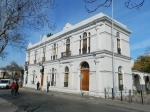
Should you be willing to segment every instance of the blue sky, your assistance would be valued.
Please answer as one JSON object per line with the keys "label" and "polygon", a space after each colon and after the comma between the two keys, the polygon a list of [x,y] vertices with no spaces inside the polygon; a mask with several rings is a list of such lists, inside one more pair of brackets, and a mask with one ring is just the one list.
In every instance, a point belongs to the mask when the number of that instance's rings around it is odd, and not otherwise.
{"label": "blue sky", "polygon": [[[149,21],[150,19],[150,12],[149,8],[150,0],[145,0],[145,2],[143,6],[138,10],[137,9],[133,9],[131,10],[125,7],[124,2],[129,1],[127,0],[114,0],[114,19],[115,19],[120,22],[127,26],[132,32],[130,36],[130,44],[131,54],[131,58],[135,60],[138,56],[144,54],[145,51],[148,46],[150,46],[150,29],[149,31],[150,25]],[[48,14],[51,15],[51,22],[56,24],[56,29],[53,31],[50,29],[46,27],[42,30],[37,32],[32,31],[28,31],[28,33],[32,36],[28,39],[30,43],[35,43],[39,41],[40,41],[40,35],[43,36],[48,33],[52,33],[54,34],[62,30],[66,23],[69,23],[73,25],[88,18],[97,14],[101,12],[109,16],[111,16],[111,7],[105,8],[107,7],[102,7],[100,8],[96,11],[92,13],[87,13],[85,8],[85,4],[84,0],[56,0],[57,7],[53,9],[48,11]],[[0,60],[0,67],[6,66],[7,65],[12,61],[16,61],[18,64],[23,66],[25,61],[25,50],[21,53],[16,51],[9,47],[8,46],[6,50],[10,53],[9,54],[4,60]],[[91,8],[96,7],[97,3],[95,4],[87,4],[87,7]],[[142,0],[131,0],[138,3]],[[106,0],[104,0],[99,0],[99,2],[102,2]]]}

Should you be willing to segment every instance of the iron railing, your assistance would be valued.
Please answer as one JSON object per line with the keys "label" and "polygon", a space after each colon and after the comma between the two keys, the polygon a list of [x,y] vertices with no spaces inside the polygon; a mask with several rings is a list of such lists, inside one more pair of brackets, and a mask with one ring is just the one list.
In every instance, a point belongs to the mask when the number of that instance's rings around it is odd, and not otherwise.
{"label": "iron railing", "polygon": [[106,99],[111,99],[115,100],[126,101],[130,103],[133,102],[143,104],[150,104],[150,94],[146,93],[147,92],[140,90],[142,91],[137,91],[129,89],[128,90],[125,86],[124,89],[120,91],[119,88],[113,88],[115,89],[108,87],[107,86],[104,90],[104,95]]}

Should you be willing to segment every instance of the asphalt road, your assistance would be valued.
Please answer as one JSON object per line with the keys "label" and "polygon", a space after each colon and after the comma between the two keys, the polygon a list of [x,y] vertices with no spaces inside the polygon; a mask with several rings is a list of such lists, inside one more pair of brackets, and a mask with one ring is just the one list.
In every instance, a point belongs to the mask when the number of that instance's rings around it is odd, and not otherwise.
{"label": "asphalt road", "polygon": [[[18,107],[19,107],[21,111],[22,109],[28,112],[138,112],[136,111],[123,108],[121,108],[110,106],[104,104],[100,104],[91,102],[82,101],[74,99],[61,97],[53,95],[40,93],[36,92],[25,91],[21,90],[19,95],[15,96],[10,93],[10,90],[0,90],[0,98],[2,98],[8,101]],[[19,112],[19,110],[16,111]]]}

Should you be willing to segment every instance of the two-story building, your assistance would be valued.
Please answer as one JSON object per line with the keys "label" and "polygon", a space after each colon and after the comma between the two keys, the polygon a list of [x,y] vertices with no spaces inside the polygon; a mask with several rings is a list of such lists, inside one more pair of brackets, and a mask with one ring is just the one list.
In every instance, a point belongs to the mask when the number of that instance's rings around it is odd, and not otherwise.
{"label": "two-story building", "polygon": [[[30,87],[35,88],[38,80],[42,89],[46,89],[47,82],[50,81],[50,90],[67,92],[74,93],[80,93],[82,89],[82,91],[90,95],[97,96],[104,96],[104,88],[108,86],[112,88],[114,84],[115,89],[127,88],[131,90],[133,82],[132,79],[131,66],[130,49],[129,36],[131,32],[127,28],[126,26],[122,24],[115,20],[113,20],[113,25],[112,24],[112,19],[106,15],[101,13],[94,16],[74,25],[67,23],[62,31],[49,37],[45,36],[37,43],[33,44],[29,43],[26,53],[26,64],[25,68],[26,72],[24,78],[24,87]],[[114,27],[112,31],[112,26]]]}

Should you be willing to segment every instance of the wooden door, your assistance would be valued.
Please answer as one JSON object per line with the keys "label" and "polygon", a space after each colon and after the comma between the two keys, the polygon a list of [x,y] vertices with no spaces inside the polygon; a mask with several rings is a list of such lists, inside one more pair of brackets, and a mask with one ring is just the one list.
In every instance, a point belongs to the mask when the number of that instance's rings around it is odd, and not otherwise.
{"label": "wooden door", "polygon": [[42,72],[41,79],[41,86],[43,86],[43,84],[44,74]]}
{"label": "wooden door", "polygon": [[81,84],[82,90],[89,91],[89,70],[81,70],[81,74],[83,75],[83,79],[82,77],[81,82],[82,86]]}

